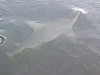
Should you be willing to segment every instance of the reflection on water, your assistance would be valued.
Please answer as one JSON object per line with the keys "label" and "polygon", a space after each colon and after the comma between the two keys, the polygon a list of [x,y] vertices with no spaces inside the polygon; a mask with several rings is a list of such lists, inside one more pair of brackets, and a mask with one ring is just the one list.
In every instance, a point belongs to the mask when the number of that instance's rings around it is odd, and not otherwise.
{"label": "reflection on water", "polygon": [[[18,50],[23,49],[23,47],[32,46],[41,42],[44,42],[52,40],[61,34],[61,33],[66,31],[67,29],[67,33],[66,33],[68,36],[73,35],[74,37],[74,34],[71,28],[72,28],[72,24],[74,23],[74,19],[77,15],[78,12],[75,12],[69,8],[67,8],[55,1],[54,2],[50,1],[30,1],[21,1],[21,2],[14,0],[16,1],[11,1],[12,0],[8,1],[1,1],[1,3],[0,5],[2,6],[1,11],[1,15],[2,21],[1,19],[0,29],[4,31],[0,33],[8,38],[8,41],[4,48],[3,46],[2,52],[3,51],[9,53],[17,52],[15,51]],[[62,28],[65,27],[64,29]],[[9,3],[11,4],[8,4]]]}
{"label": "reflection on water", "polygon": [[[35,75],[81,75],[79,74],[86,75],[95,75],[93,74],[99,75],[100,73],[100,64],[98,59],[99,59],[100,52],[99,41],[100,39],[99,32],[95,26],[91,21],[89,16],[91,12],[85,11],[87,10],[81,8],[81,6],[79,7],[72,5],[70,5],[70,0],[69,3],[65,4],[64,1],[67,2],[64,0],[61,2],[61,0],[0,0],[0,35],[4,36],[0,41],[0,43],[4,46],[0,46],[1,56],[2,56],[0,59],[4,59],[6,60],[2,60],[7,66],[3,66],[4,69],[8,72],[7,68],[10,67],[9,70],[10,70],[7,75]],[[6,73],[6,72],[2,72],[2,70],[0,69],[0,73]],[[75,2],[77,1],[75,0],[71,0],[71,1]],[[0,68],[2,66],[2,64],[0,64]],[[5,41],[3,40],[5,37]]]}

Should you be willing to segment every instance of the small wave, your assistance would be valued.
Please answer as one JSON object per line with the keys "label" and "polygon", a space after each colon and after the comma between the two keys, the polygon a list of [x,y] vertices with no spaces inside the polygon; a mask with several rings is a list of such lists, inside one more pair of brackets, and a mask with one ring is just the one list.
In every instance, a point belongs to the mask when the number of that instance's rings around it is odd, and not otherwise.
{"label": "small wave", "polygon": [[85,9],[77,7],[72,7],[71,9],[75,11],[78,11],[84,14],[87,14],[89,12],[85,10]]}

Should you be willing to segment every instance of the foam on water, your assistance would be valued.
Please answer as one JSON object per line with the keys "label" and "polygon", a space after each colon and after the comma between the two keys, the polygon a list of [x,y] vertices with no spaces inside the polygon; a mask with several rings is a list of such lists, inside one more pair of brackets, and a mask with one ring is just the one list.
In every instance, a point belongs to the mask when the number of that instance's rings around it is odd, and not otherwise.
{"label": "foam on water", "polygon": [[87,14],[89,12],[85,10],[86,9],[75,7],[70,8],[75,11],[78,11],[84,14]]}

